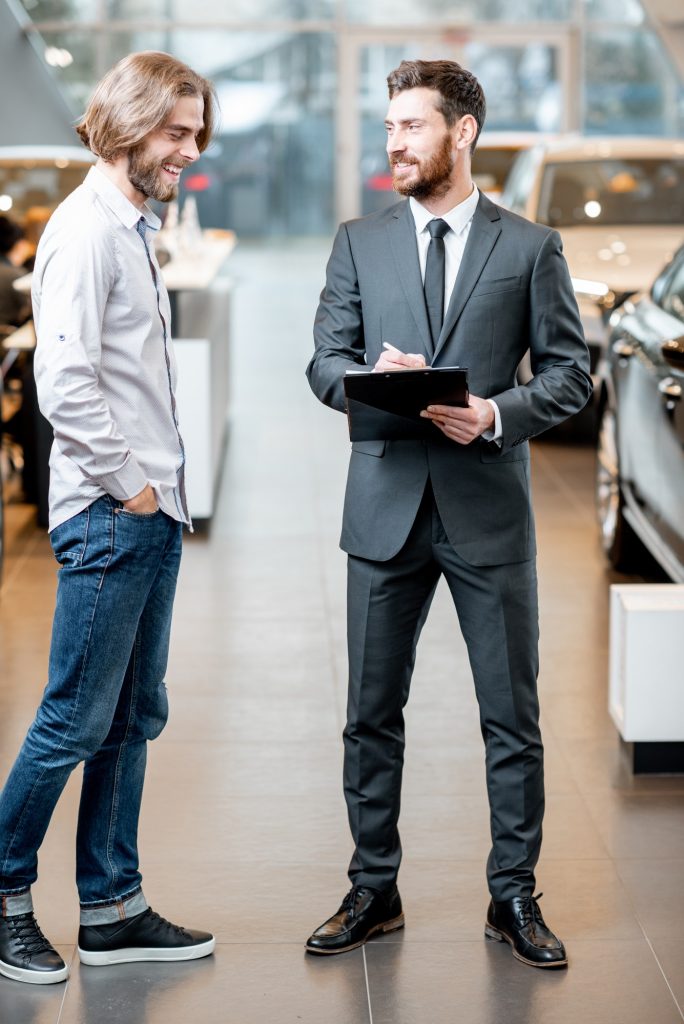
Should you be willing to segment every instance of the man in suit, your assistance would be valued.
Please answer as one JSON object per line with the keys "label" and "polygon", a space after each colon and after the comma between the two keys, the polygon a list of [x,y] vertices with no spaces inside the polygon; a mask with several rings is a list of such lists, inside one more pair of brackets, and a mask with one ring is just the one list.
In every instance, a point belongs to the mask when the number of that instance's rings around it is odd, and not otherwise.
{"label": "man in suit", "polygon": [[[388,78],[387,150],[396,192],[407,198],[381,212],[342,225],[336,237],[315,322],[315,353],[306,372],[315,395],[329,407],[344,411],[343,375],[361,363],[383,372],[423,366],[468,366],[471,396],[468,407],[430,406],[422,414],[435,430],[431,440],[376,440],[352,444],[340,546],[348,553],[348,718],[345,730],[344,787],[355,850],[348,872],[353,886],[339,909],[306,942],[309,953],[328,954],[354,949],[375,933],[403,927],[404,919],[396,882],[401,856],[398,823],[404,743],[403,708],[407,701],[417,642],[441,573],[450,588],[470,658],[485,744],[492,844],[486,870],[491,897],[486,919],[485,936],[508,942],[519,961],[542,968],[567,965],[566,949],[543,921],[534,893],[544,803],[542,747],[537,697],[538,623],[534,525],[531,507],[528,439],[582,409],[590,395],[589,358],[558,233],[500,210],[473,186],[470,171],[471,156],[485,118],[485,98],[475,77],[453,61],[404,61]],[[516,387],[516,368],[529,348],[534,377],[525,387]]]}

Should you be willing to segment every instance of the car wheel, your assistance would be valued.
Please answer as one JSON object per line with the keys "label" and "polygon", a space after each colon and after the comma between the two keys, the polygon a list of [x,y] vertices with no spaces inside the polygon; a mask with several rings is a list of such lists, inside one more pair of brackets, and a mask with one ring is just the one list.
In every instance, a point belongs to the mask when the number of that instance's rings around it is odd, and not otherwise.
{"label": "car wheel", "polygon": [[624,500],[620,485],[619,461],[616,420],[613,410],[607,404],[602,411],[599,422],[598,433],[596,481],[596,502],[603,549],[612,567],[619,571],[628,572],[637,571],[644,549],[624,515]]}

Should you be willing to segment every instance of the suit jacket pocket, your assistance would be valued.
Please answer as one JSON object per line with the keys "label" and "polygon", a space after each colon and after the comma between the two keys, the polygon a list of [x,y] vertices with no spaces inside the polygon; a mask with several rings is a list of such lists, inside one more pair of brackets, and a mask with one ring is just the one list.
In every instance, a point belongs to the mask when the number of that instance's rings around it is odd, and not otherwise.
{"label": "suit jacket pocket", "polygon": [[498,293],[517,290],[520,286],[521,280],[520,276],[512,276],[510,277],[482,280],[478,283],[472,293],[471,298],[478,297],[485,294]]}
{"label": "suit jacket pocket", "polygon": [[358,453],[379,457],[383,457],[385,450],[386,440],[368,440],[366,441],[357,441],[352,443],[352,451]]}
{"label": "suit jacket pocket", "polygon": [[511,448],[502,454],[497,448],[494,443],[486,443],[481,445],[480,452],[480,458],[483,463],[506,463],[529,460],[529,444],[525,442]]}

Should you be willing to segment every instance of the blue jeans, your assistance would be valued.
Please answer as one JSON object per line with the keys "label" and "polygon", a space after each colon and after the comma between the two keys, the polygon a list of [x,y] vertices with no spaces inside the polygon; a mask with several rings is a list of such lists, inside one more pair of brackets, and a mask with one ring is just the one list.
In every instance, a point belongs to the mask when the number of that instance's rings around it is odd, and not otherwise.
{"label": "blue jeans", "polygon": [[77,877],[82,923],[104,925],[146,909],[138,866],[137,831],[146,762],[146,742],[157,737],[166,723],[168,706],[164,677],[167,664],[172,608],[181,553],[181,524],[161,512],[140,516],[123,510],[120,503],[106,495],[52,531],[50,539],[60,567],[49,664],[49,680],[39,708],[0,797],[0,904],[4,915],[32,910],[30,887],[37,877],[37,855],[58,799],[74,767],[85,761],[77,834]]}

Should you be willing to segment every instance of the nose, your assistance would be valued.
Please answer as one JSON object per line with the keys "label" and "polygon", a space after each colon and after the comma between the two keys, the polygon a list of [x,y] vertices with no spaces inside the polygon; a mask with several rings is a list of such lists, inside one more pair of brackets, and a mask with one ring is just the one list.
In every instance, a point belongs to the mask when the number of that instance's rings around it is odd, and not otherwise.
{"label": "nose", "polygon": [[188,140],[189,141],[184,142],[181,148],[181,154],[184,159],[193,162],[199,158],[200,154],[195,137]]}
{"label": "nose", "polygon": [[404,151],[405,147],[405,142],[402,134],[400,130],[388,131],[386,149],[388,155]]}

